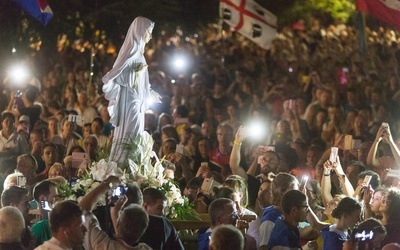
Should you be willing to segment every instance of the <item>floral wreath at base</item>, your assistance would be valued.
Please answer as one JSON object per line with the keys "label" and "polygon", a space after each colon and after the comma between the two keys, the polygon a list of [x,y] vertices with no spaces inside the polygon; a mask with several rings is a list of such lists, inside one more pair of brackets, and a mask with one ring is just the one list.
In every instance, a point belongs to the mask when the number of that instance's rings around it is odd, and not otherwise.
{"label": "floral wreath at base", "polygon": [[[116,176],[120,178],[121,182],[125,185],[129,183],[136,185],[142,190],[151,187],[161,190],[167,198],[167,205],[165,209],[165,216],[170,219],[175,220],[198,220],[198,215],[194,208],[193,204],[190,204],[188,198],[182,195],[179,189],[172,179],[164,178],[163,173],[162,160],[160,161],[154,151],[152,150],[154,142],[151,136],[145,131],[142,136],[135,139],[131,139],[126,143],[122,143],[124,150],[128,151],[127,158],[127,164],[122,164],[126,167],[119,167],[116,162],[109,161],[110,146],[101,149],[102,153],[102,159],[97,162],[93,162],[80,177],[72,187],[71,183],[58,185],[62,199],[79,201],[88,193],[98,186],[110,176]],[[107,198],[98,200],[97,206],[104,206],[108,205]]]}

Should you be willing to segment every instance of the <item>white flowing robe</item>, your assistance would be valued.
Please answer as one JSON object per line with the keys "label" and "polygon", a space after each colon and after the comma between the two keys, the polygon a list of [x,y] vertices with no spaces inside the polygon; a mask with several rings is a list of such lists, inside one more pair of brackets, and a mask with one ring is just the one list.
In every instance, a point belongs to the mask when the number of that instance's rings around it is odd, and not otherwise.
{"label": "white flowing robe", "polygon": [[110,157],[110,161],[114,161],[122,164],[126,162],[127,153],[124,149],[124,143],[128,143],[130,139],[135,139],[141,136],[144,130],[144,114],[148,107],[147,100],[151,95],[148,71],[144,55],[145,37],[146,32],[152,30],[154,23],[148,19],[143,17],[137,17],[132,23],[112,69],[103,78],[103,90],[105,97],[109,102],[108,111],[111,117],[110,121],[115,127]]}

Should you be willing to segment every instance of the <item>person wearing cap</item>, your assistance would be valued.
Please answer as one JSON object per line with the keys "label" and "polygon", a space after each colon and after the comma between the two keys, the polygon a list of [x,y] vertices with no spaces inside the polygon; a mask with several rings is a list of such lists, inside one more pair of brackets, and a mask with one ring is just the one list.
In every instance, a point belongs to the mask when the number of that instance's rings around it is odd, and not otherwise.
{"label": "person wearing cap", "polygon": [[15,120],[13,113],[9,112],[3,112],[1,119],[1,123],[2,129],[0,132],[0,157],[9,157],[13,158],[24,153],[29,153],[29,145],[26,139],[17,133],[14,126]]}
{"label": "person wearing cap", "polygon": [[17,133],[24,137],[27,140],[29,140],[30,124],[30,120],[29,116],[25,115],[21,115],[18,120],[19,125],[18,125],[17,129]]}

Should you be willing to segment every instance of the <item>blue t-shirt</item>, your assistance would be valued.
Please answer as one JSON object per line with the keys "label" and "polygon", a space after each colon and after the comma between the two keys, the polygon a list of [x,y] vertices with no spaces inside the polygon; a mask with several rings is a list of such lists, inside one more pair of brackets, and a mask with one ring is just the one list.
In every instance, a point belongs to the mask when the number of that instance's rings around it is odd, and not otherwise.
{"label": "blue t-shirt", "polygon": [[277,218],[281,218],[282,220],[282,215],[278,209],[276,209],[272,204],[271,206],[264,208],[263,209],[263,213],[262,217],[260,221],[260,223],[262,223],[266,221],[270,221],[275,222]]}
{"label": "blue t-shirt", "polygon": [[278,219],[282,220],[283,219],[282,215],[279,210],[277,210],[273,205],[263,209],[263,215],[260,221],[260,228],[259,233],[260,237],[259,242],[259,246],[263,246],[268,244],[271,234],[273,227],[274,229],[275,221]]}
{"label": "blue t-shirt", "polygon": [[342,250],[344,242],[348,239],[348,235],[336,229],[335,225],[330,225],[325,227],[321,230],[321,234],[323,239],[323,250]]}
{"label": "blue t-shirt", "polygon": [[271,233],[267,249],[271,249],[274,247],[284,247],[292,249],[301,249],[300,241],[300,237],[299,230],[297,226],[288,225],[284,220],[278,219],[275,221],[275,225]]}
{"label": "blue t-shirt", "polygon": [[211,234],[211,230],[210,229],[204,232],[200,232],[199,230],[198,237],[198,250],[208,250],[209,248],[210,238]]}

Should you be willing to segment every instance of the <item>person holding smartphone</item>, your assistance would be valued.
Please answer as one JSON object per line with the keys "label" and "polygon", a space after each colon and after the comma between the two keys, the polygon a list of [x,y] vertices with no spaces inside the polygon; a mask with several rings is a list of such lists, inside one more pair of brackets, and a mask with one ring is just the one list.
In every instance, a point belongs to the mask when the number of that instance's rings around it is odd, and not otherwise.
{"label": "person holding smartphone", "polygon": [[48,240],[52,237],[52,233],[50,227],[49,220],[49,215],[51,210],[55,203],[58,192],[55,184],[49,180],[45,180],[40,182],[34,187],[33,194],[35,200],[37,204],[37,207],[41,216],[41,220],[35,223],[32,227],[32,232],[36,242],[36,246],[43,244],[44,242]]}
{"label": "person holding smartphone", "polygon": [[10,112],[4,112],[1,116],[1,124],[2,130],[0,130],[0,157],[7,157],[15,159],[19,155],[25,153],[29,153],[29,145],[26,139],[17,133],[15,129],[15,119],[14,115]]}
{"label": "person holding smartphone", "polygon": [[400,223],[399,225],[400,217],[400,212],[399,214],[400,206],[400,188],[393,187],[388,189],[388,190],[382,198],[381,203],[379,210],[382,214],[382,218],[381,223],[386,227],[387,233],[387,237],[383,241],[383,245],[391,243],[396,243],[400,244]]}
{"label": "person holding smartphone", "polygon": [[151,249],[150,246],[154,249],[169,250],[169,249],[178,250],[183,250],[184,248],[175,229],[170,221],[164,217],[148,215],[142,207],[143,200],[142,191],[136,186],[129,183],[126,187],[126,193],[115,201],[115,206],[110,208],[110,212],[112,223],[118,239],[116,240],[110,238],[100,227],[98,219],[94,216],[92,212],[99,200],[111,189],[110,184],[117,187],[120,183],[119,177],[110,176],[90,192],[86,194],[79,204],[82,208],[88,212],[84,214],[85,218],[85,225],[88,230],[88,237],[84,244],[85,249],[145,249]]}

